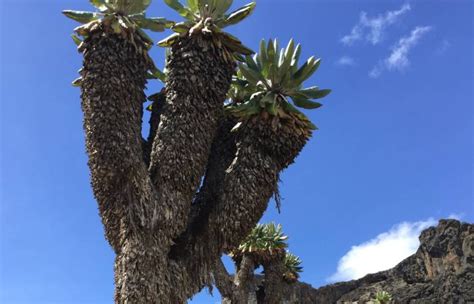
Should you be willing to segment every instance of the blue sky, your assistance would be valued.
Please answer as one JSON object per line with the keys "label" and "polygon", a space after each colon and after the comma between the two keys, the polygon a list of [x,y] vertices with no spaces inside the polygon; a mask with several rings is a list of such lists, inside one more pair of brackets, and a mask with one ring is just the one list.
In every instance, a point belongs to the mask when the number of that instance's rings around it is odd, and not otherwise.
{"label": "blue sky", "polygon": [[[281,193],[284,199],[281,214],[277,213],[272,202],[262,221],[281,222],[290,238],[290,249],[303,259],[303,280],[316,286],[324,285],[330,280],[343,280],[385,267],[409,254],[417,245],[415,236],[422,228],[448,216],[456,216],[473,223],[473,87],[474,79],[473,44],[473,3],[468,1],[333,1],[259,0],[254,16],[230,30],[255,50],[260,39],[277,37],[284,43],[291,37],[303,44],[303,56],[315,55],[324,59],[320,69],[308,84],[333,89],[333,93],[323,100],[324,108],[307,113],[320,128],[294,164],[282,176]],[[70,85],[81,65],[81,58],[69,36],[76,24],[60,15],[61,9],[89,9],[88,1],[0,0],[0,61],[1,137],[0,302],[8,304],[33,303],[77,303],[92,304],[113,303],[113,253],[105,241],[95,202],[90,189],[78,90]],[[180,19],[172,10],[155,0],[149,11],[150,15]],[[151,54],[162,67],[163,50],[155,47]],[[213,303],[218,301],[202,294],[192,303]],[[159,82],[149,84],[150,93],[159,89]],[[157,41],[167,34],[151,34]],[[399,250],[399,255],[387,254]],[[374,254],[380,261],[370,259]]]}

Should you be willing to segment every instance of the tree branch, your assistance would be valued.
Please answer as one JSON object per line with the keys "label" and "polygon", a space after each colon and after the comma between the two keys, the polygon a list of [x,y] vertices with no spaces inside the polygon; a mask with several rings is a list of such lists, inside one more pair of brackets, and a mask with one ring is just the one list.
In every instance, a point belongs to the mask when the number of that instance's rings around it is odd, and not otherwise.
{"label": "tree branch", "polygon": [[251,288],[254,275],[255,263],[253,259],[249,255],[244,255],[237,268],[236,274],[234,279],[234,283],[236,287],[233,295],[232,304],[247,304],[249,297],[249,293],[255,291]]}
{"label": "tree branch", "polygon": [[206,167],[213,138],[220,118],[223,112],[222,108],[230,83],[235,63],[228,62],[223,54],[221,49],[215,46],[211,39],[198,35],[191,37],[185,37],[173,45],[167,65],[169,71],[166,89],[166,105],[160,117],[160,123],[153,144],[149,169],[153,182],[158,191],[159,210],[156,211],[158,224],[161,232],[173,238],[179,235],[186,227],[193,196],[199,186]]}
{"label": "tree branch", "polygon": [[223,298],[231,299],[234,292],[235,287],[232,276],[228,272],[220,257],[216,261],[213,272],[214,282],[219,291]]}
{"label": "tree branch", "polygon": [[302,135],[293,134],[282,128],[274,130],[264,122],[260,122],[256,125],[244,124],[236,131],[230,132],[232,123],[228,122],[222,124],[213,146],[203,187],[198,195],[193,211],[194,217],[187,230],[177,241],[171,252],[171,256],[185,264],[211,265],[214,259],[236,247],[245,238],[261,217],[266,209],[269,201],[276,188],[280,172],[292,162],[306,142],[307,138]]}
{"label": "tree branch", "polygon": [[141,121],[145,96],[143,91],[146,83],[145,75],[149,66],[147,60],[135,50],[134,46],[120,36],[98,30],[85,40],[82,49],[84,56],[84,66],[81,73],[83,79],[81,87],[82,107],[84,114],[84,127],[86,135],[86,143],[94,193],[99,205],[100,214],[105,227],[106,237],[116,252],[120,251],[120,244],[124,232],[121,228],[125,225],[129,230],[139,226],[147,226],[151,215],[148,210],[154,199],[154,192],[142,156]]}
{"label": "tree branch", "polygon": [[230,165],[235,157],[236,151],[236,142],[235,133],[230,132],[236,122],[233,118],[226,116],[221,119],[217,133],[214,139],[209,158],[203,185],[195,197],[189,217],[189,223],[187,229],[175,242],[177,245],[172,248],[171,255],[176,256],[183,254],[187,243],[190,242],[193,237],[202,233],[206,226],[210,214],[222,193],[224,185],[224,179],[226,170]]}
{"label": "tree branch", "polygon": [[285,294],[284,289],[287,285],[284,280],[284,274],[285,270],[284,261],[284,253],[281,255],[279,255],[273,258],[269,261],[264,261],[263,266],[265,274],[264,279],[263,286],[265,295],[263,300],[263,304],[282,303],[283,299],[283,295]]}

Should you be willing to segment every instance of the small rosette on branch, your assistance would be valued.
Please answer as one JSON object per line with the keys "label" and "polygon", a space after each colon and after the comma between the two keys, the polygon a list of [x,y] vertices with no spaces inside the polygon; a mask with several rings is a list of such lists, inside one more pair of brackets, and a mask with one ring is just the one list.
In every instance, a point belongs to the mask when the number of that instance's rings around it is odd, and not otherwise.
{"label": "small rosette on branch", "polygon": [[268,264],[283,262],[285,270],[282,275],[284,280],[289,283],[292,283],[297,281],[302,270],[301,263],[301,259],[287,250],[288,246],[287,242],[288,238],[282,231],[282,226],[279,224],[269,223],[267,224],[258,224],[238,247],[230,253],[230,255],[238,265],[244,256],[244,255],[249,256],[254,262],[256,267],[260,265],[270,265]]}
{"label": "small rosette on branch", "polygon": [[293,283],[296,282],[299,278],[299,273],[301,273],[303,269],[304,268],[300,266],[302,262],[300,258],[290,252],[286,252],[285,258],[284,259],[284,263],[286,270],[287,271],[283,274],[283,278],[289,283]]}
{"label": "small rosette on branch", "polygon": [[257,264],[261,264],[265,261],[270,260],[276,256],[282,256],[288,246],[286,240],[289,238],[283,234],[281,225],[275,225],[273,222],[268,224],[258,224],[232,254],[235,259],[246,254],[252,256]]}

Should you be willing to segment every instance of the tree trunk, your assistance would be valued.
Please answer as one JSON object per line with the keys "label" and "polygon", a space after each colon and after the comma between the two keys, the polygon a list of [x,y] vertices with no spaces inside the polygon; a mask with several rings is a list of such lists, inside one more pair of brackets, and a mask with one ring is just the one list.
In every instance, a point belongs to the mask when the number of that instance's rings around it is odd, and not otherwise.
{"label": "tree trunk", "polygon": [[163,232],[172,238],[177,237],[186,227],[192,199],[201,182],[206,166],[214,136],[223,113],[223,106],[231,81],[234,70],[234,62],[229,62],[222,49],[217,46],[211,38],[201,35],[181,38],[173,47],[167,63],[167,67],[169,71],[166,89],[166,104],[160,117],[160,124],[153,145],[151,157],[150,171],[159,196],[159,200],[165,209],[159,222]]}
{"label": "tree trunk", "polygon": [[84,114],[84,125],[87,149],[94,193],[98,202],[101,216],[105,228],[106,236],[117,254],[121,249],[119,234],[123,226],[129,228],[148,225],[149,215],[146,206],[151,204],[154,199],[152,188],[142,157],[141,133],[142,109],[145,99],[144,90],[146,82],[145,76],[149,66],[146,60],[131,43],[119,36],[99,29],[91,34],[83,43],[84,65],[82,71],[82,107]]}
{"label": "tree trunk", "polygon": [[264,291],[264,298],[262,304],[266,304],[283,303],[283,295],[285,294],[284,289],[287,285],[284,280],[283,276],[285,271],[284,258],[284,254],[283,256],[275,257],[269,261],[265,261],[263,264],[264,271],[265,273],[263,285]]}
{"label": "tree trunk", "polygon": [[255,263],[250,256],[244,255],[237,268],[236,275],[234,279],[235,287],[235,291],[232,298],[232,304],[247,304],[249,299],[249,293],[251,285],[254,275]]}
{"label": "tree trunk", "polygon": [[168,300],[174,287],[170,285],[167,275],[168,261],[159,240],[155,239],[151,236],[144,233],[140,235],[127,237],[123,242],[121,252],[116,256],[115,265],[115,284],[116,288],[115,297],[115,303],[120,304],[137,303],[137,304],[160,303],[172,303]]}
{"label": "tree trunk", "polygon": [[[236,122],[223,116],[223,103],[230,84],[234,64],[211,39],[201,36],[183,38],[173,49],[168,63],[169,75],[166,92],[166,104],[159,114],[159,126],[145,146],[141,131],[146,75],[152,64],[140,43],[125,35],[117,35],[102,24],[90,33],[81,47],[84,58],[81,87],[87,150],[94,194],[97,200],[107,239],[116,253],[115,272],[115,300],[116,304],[135,303],[183,303],[205,286],[212,284],[211,271],[220,255],[238,245],[259,220],[276,188],[280,171],[291,163],[307,139],[282,129],[273,129],[269,121],[246,122],[236,132],[229,132]],[[206,178],[193,206],[192,201],[206,169]],[[156,112],[152,122],[155,129],[158,118]]]}
{"label": "tree trunk", "polygon": [[[184,264],[193,265],[212,265],[222,252],[227,252],[238,246],[256,224],[267,207],[269,199],[276,190],[280,172],[294,160],[308,139],[302,135],[295,134],[282,127],[273,130],[269,121],[257,121],[253,124],[249,122],[243,124],[237,131],[229,132],[233,123],[223,123],[212,150],[204,184],[199,194],[193,211],[198,214],[190,224],[188,229],[178,240],[172,251],[172,256]],[[197,276],[193,281],[200,280]]]}
{"label": "tree trunk", "polygon": [[115,299],[116,303],[155,303],[167,289],[161,285],[166,284],[164,274],[156,271],[166,265],[164,258],[167,254],[163,252],[165,241],[159,243],[152,238],[151,222],[153,206],[156,202],[156,196],[143,159],[141,128],[146,77],[146,73],[150,66],[146,56],[133,44],[122,36],[112,33],[105,27],[92,32],[84,42],[82,49],[84,56],[84,66],[82,72],[82,105],[87,149],[94,193],[97,199],[107,238],[117,254],[115,266],[115,280],[116,284]]}

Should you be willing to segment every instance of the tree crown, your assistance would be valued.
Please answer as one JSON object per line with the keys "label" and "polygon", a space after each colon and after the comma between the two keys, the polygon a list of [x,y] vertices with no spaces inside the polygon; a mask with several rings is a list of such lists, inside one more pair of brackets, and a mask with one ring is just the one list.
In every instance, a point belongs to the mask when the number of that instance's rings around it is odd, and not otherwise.
{"label": "tree crown", "polygon": [[[321,60],[311,56],[300,68],[298,64],[301,52],[301,44],[295,45],[294,41],[290,40],[286,48],[279,49],[279,42],[275,39],[267,43],[263,39],[260,44],[260,52],[253,56],[247,56],[244,62],[239,65],[239,69],[233,81],[229,96],[231,103],[228,109],[236,116],[240,118],[245,118],[265,112],[272,116],[276,116],[284,120],[297,120],[303,122],[304,127],[311,129],[317,129],[297,107],[305,109],[316,109],[323,105],[311,100],[326,97],[332,91],[327,89],[320,89],[315,86],[304,88],[303,83],[313,75],[319,67]],[[293,104],[288,101],[292,100]]]}
{"label": "tree crown", "polygon": [[[113,30],[116,34],[120,34],[126,37],[136,36],[130,39],[134,44],[137,36],[143,43],[148,51],[153,45],[152,39],[141,29],[146,29],[157,32],[161,32],[175,24],[165,18],[147,17],[145,12],[151,3],[151,0],[90,0],[90,3],[98,10],[93,12],[87,11],[64,10],[63,13],[67,17],[84,24],[74,29],[74,32],[85,38],[94,30],[104,25]],[[82,41],[78,36],[72,35],[73,39],[78,46]]]}
{"label": "tree crown", "polygon": [[301,259],[287,250],[288,246],[288,236],[283,233],[281,224],[267,223],[269,224],[258,224],[240,245],[237,249],[232,252],[231,255],[234,259],[239,260],[244,255],[249,255],[254,258],[255,263],[260,264],[273,261],[276,259],[282,259],[286,270],[282,277],[288,282],[294,282],[298,280],[300,271],[302,273]]}
{"label": "tree crown", "polygon": [[255,52],[243,45],[239,39],[228,33],[222,31],[222,29],[230,25],[236,24],[249,16],[254,10],[256,3],[252,2],[232,12],[227,13],[234,0],[186,0],[186,7],[178,0],[164,0],[166,4],[179,13],[186,21],[175,24],[171,29],[176,33],[157,43],[163,47],[170,47],[177,41],[180,36],[189,35],[191,36],[199,33],[213,37],[219,45],[222,45],[234,55],[240,58],[240,54],[249,55]]}

